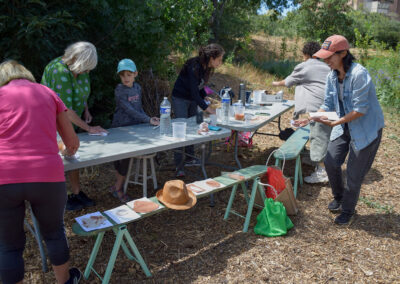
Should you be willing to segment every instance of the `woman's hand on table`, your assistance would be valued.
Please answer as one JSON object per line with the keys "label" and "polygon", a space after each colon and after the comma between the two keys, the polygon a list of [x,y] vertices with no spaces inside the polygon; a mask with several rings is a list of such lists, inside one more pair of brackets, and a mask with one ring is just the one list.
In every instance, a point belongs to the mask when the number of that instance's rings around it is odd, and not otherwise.
{"label": "woman's hand on table", "polygon": [[150,118],[150,124],[153,125],[158,126],[160,123],[160,119],[157,117],[154,117]]}
{"label": "woman's hand on table", "polygon": [[108,133],[108,131],[99,126],[89,126],[88,133],[92,134],[99,133]]}

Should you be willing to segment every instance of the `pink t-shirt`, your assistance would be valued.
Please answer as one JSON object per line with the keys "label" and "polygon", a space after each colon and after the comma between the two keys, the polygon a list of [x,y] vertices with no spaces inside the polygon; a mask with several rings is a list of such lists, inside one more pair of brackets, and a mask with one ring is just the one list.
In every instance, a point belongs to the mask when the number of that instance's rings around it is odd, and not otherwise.
{"label": "pink t-shirt", "polygon": [[56,115],[63,111],[66,111],[66,107],[59,97],[50,89],[40,84],[31,82],[24,79],[13,80],[6,85],[0,88],[0,184],[22,183],[35,182],[60,182],[65,181],[63,161],[58,153],[56,127]]}

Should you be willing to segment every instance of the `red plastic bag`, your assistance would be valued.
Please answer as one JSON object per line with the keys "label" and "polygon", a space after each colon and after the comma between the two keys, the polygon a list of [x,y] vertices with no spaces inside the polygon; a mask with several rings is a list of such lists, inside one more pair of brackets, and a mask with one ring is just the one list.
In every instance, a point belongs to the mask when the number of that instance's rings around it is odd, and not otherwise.
{"label": "red plastic bag", "polygon": [[263,175],[262,175],[260,179],[261,183],[265,184],[263,187],[267,198],[270,198],[275,199],[285,188],[286,187],[285,178],[283,174],[283,170],[285,165],[285,158],[284,157],[283,161],[282,169],[276,166],[268,166],[269,161],[274,152],[279,151],[283,154],[283,158],[284,154],[281,150],[277,149],[277,150],[271,152],[268,158],[266,163],[267,167],[267,172]]}
{"label": "red plastic bag", "polygon": [[275,192],[271,187],[267,186],[264,186],[265,193],[267,197],[267,198],[271,198],[274,199],[284,190],[286,186],[285,181],[285,177],[284,177],[281,169],[277,167],[273,166],[271,166],[267,168],[267,172],[262,176],[261,177],[261,182],[265,184],[271,185],[275,190]]}

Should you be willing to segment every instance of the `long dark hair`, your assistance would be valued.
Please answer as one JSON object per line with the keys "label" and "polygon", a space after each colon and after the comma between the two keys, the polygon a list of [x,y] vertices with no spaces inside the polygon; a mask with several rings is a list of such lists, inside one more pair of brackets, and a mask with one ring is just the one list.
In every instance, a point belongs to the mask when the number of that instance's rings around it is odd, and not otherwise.
{"label": "long dark hair", "polygon": [[[346,74],[348,70],[349,70],[352,64],[356,59],[350,52],[351,51],[347,50],[347,54],[345,56],[342,60],[343,66],[343,68]],[[338,51],[335,53],[340,53],[344,51]],[[338,76],[340,72],[337,70],[335,70],[338,74]]]}
{"label": "long dark hair", "polygon": [[[214,71],[214,68],[210,68],[208,65],[211,58],[215,59],[225,53],[224,49],[219,44],[213,43],[203,47],[199,47],[198,56],[191,58],[187,60],[182,68],[182,72],[185,74],[190,67],[194,68],[194,71],[197,77],[200,77],[203,72],[203,78],[206,84]],[[200,71],[200,67],[204,71],[202,72]],[[198,63],[195,66],[194,63]]]}
{"label": "long dark hair", "polygon": [[350,68],[354,60],[356,60],[356,58],[351,54],[349,50],[347,50],[347,52],[346,56],[342,59],[344,71],[347,73],[347,72]]}

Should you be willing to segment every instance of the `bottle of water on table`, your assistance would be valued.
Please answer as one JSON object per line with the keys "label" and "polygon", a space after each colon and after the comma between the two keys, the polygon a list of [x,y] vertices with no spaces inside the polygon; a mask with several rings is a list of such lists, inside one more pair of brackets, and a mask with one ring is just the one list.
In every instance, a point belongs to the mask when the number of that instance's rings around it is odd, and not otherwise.
{"label": "bottle of water on table", "polygon": [[170,135],[171,131],[171,105],[167,97],[164,97],[164,98],[160,106],[160,135],[164,135],[166,136]]}
{"label": "bottle of water on table", "polygon": [[230,100],[230,96],[228,92],[225,92],[222,97],[222,121],[224,124],[228,124],[229,122],[229,116]]}

